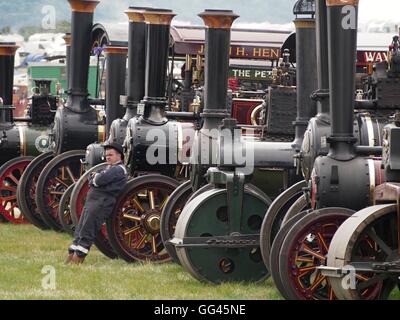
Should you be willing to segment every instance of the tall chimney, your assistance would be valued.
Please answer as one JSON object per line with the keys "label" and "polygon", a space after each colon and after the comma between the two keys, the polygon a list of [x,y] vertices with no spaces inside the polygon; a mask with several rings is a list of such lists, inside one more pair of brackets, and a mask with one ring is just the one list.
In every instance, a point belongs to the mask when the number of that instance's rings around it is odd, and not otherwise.
{"label": "tall chimney", "polygon": [[230,10],[206,10],[199,15],[204,21],[206,28],[205,43],[206,41],[205,62],[205,89],[204,108],[202,116],[204,119],[203,129],[212,129],[217,128],[223,118],[227,118],[227,94],[228,82],[229,60],[230,34],[232,24],[239,16],[235,14]]}
{"label": "tall chimney", "polygon": [[71,33],[66,33],[64,37],[63,38],[65,42],[66,46],[66,64],[67,82],[67,91],[71,89],[70,86],[70,67],[71,63],[70,59],[71,51]]}
{"label": "tall chimney", "polygon": [[145,93],[143,102],[144,106],[144,118],[148,121],[154,123],[164,123],[167,121],[163,114],[167,101],[165,93],[166,89],[166,74],[168,62],[170,31],[170,25],[172,20],[175,15],[171,10],[159,9],[150,9],[143,13],[146,23],[148,23],[147,35],[146,58]]}
{"label": "tall chimney", "polygon": [[317,64],[318,86],[320,93],[325,93],[325,95],[321,95],[318,100],[317,107],[318,105],[318,116],[324,119],[330,119],[329,100],[328,96],[329,92],[329,71],[328,48],[327,16],[326,0],[316,0],[316,9],[317,47]]}
{"label": "tall chimney", "polygon": [[308,121],[316,114],[316,106],[314,101],[310,97],[313,92],[317,89],[317,74],[315,65],[316,57],[316,46],[315,13],[314,0],[299,0],[294,7],[294,14],[297,16],[294,22],[296,29],[296,67],[297,89],[297,117],[295,123],[295,140],[293,144],[293,148],[299,151],[303,140],[304,133],[308,125]]}
{"label": "tall chimney", "polygon": [[128,50],[128,48],[123,46],[111,45],[105,48],[104,52],[106,56],[106,70],[107,74],[106,81],[106,134],[108,139],[108,137],[111,125],[114,120],[121,117],[122,115],[120,103],[120,96],[125,94],[126,61]]}
{"label": "tall chimney", "polygon": [[68,0],[72,9],[71,28],[71,33],[72,37],[71,42],[71,56],[70,60],[71,64],[70,73],[71,78],[70,83],[69,97],[66,105],[71,110],[78,113],[85,112],[89,109],[88,96],[88,78],[91,49],[91,41],[94,11],[99,2],[95,0]]}
{"label": "tall chimney", "polygon": [[129,9],[125,11],[129,19],[128,66],[128,78],[127,95],[126,112],[124,118],[127,121],[137,114],[137,104],[144,98],[145,92],[146,53],[146,25],[143,14],[143,13],[150,8],[140,7],[129,7]]}
{"label": "tall chimney", "polygon": [[332,135],[330,138],[331,147],[330,156],[334,158],[344,160],[352,158],[353,150],[353,146],[356,141],[353,135],[353,123],[355,79],[357,34],[357,30],[358,0],[326,0],[327,9],[328,33],[329,73],[331,119]]}
{"label": "tall chimney", "polygon": [[0,97],[4,105],[0,107],[0,125],[9,124],[13,122],[13,93],[14,71],[14,66],[15,54],[18,47],[15,43],[5,42],[0,42]]}

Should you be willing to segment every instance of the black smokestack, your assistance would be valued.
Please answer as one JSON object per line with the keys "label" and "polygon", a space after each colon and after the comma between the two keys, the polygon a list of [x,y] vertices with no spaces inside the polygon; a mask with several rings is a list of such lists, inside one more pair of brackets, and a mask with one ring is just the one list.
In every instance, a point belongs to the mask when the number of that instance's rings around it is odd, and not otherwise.
{"label": "black smokestack", "polygon": [[76,112],[84,112],[88,110],[89,106],[87,96],[88,98],[88,75],[92,41],[91,42],[93,22],[93,14],[95,9],[99,2],[94,0],[68,0],[71,6],[72,11],[71,26],[71,52],[70,63],[71,61],[70,74],[71,77],[70,84],[69,98],[67,102],[67,107]]}
{"label": "black smokestack", "polygon": [[146,57],[145,93],[145,97],[143,101],[145,105],[144,116],[146,118],[152,118],[151,121],[158,122],[165,122],[165,119],[163,119],[158,115],[153,118],[153,110],[157,115],[160,112],[155,109],[161,110],[161,114],[165,110],[166,100],[165,94],[166,92],[166,75],[168,63],[169,44],[170,34],[170,25],[172,20],[175,15],[171,10],[159,9],[150,9],[143,13],[145,21],[148,25],[147,34]]}
{"label": "black smokestack", "polygon": [[296,27],[296,66],[297,88],[297,117],[295,123],[295,140],[293,146],[296,150],[300,150],[302,140],[310,118],[316,115],[316,103],[310,99],[311,94],[317,89],[317,74],[315,66],[316,54],[316,48],[315,11],[314,0],[301,0],[294,6],[294,14],[297,16],[294,22]]}
{"label": "black smokestack", "polygon": [[208,129],[217,128],[221,120],[227,116],[227,91],[228,85],[229,53],[231,29],[233,21],[239,17],[230,10],[206,10],[199,15],[204,21],[206,27],[205,75],[205,93],[203,117],[205,118],[203,128]]}
{"label": "black smokestack", "polygon": [[63,38],[65,42],[66,46],[66,64],[67,82],[67,90],[70,90],[70,64],[71,46],[71,34],[67,32]]}
{"label": "black smokestack", "polygon": [[329,71],[328,48],[328,43],[327,20],[327,13],[326,0],[316,0],[316,12],[317,20],[316,18],[317,38],[317,62],[318,88],[321,93],[325,93],[325,96],[320,96],[318,103],[318,110],[319,116],[329,119],[329,99],[326,94],[329,94]]}
{"label": "black smokestack", "polygon": [[18,47],[15,43],[5,42],[0,42],[0,98],[2,99],[3,105],[0,110],[0,124],[10,123],[13,122],[13,113],[12,109],[13,99],[13,91],[14,69],[15,54]]}
{"label": "black smokestack", "polygon": [[118,46],[110,46],[112,45],[106,47],[104,51],[106,55],[106,68],[107,72],[106,85],[106,127],[107,139],[108,137],[112,122],[116,119],[122,117],[122,113],[120,103],[120,96],[125,94],[126,59],[128,51],[128,47]]}
{"label": "black smokestack", "polygon": [[355,63],[357,39],[357,28],[358,0],[326,0],[328,24],[328,42],[329,64],[330,100],[332,134],[330,142],[333,147],[331,151],[332,156],[342,157],[343,155],[351,153],[352,147],[355,140],[353,136],[353,122],[355,79]]}
{"label": "black smokestack", "polygon": [[137,104],[144,98],[145,92],[146,53],[146,25],[143,14],[143,13],[150,8],[138,7],[131,7],[125,11],[129,19],[128,69],[127,106],[126,115],[123,117],[128,120],[137,114]]}

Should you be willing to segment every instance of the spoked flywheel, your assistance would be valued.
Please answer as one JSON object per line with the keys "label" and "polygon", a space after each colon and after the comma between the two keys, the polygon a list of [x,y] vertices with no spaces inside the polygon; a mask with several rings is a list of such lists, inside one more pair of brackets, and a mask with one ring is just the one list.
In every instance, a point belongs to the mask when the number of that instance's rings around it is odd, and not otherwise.
{"label": "spoked flywheel", "polygon": [[[89,191],[89,182],[88,180],[90,173],[103,170],[107,165],[106,163],[102,163],[95,166],[84,173],[75,184],[71,194],[70,203],[70,212],[72,221],[74,226],[77,226],[84,210],[84,207],[86,200],[87,195]],[[106,256],[112,259],[114,259],[118,257],[109,242],[105,224],[103,224],[101,231],[97,236],[94,243],[97,248]]]}
{"label": "spoked flywheel", "polygon": [[29,220],[25,219],[25,218],[17,204],[17,188],[20,183],[22,175],[24,171],[31,161],[32,161],[33,157],[18,157],[7,162],[0,167],[0,215],[5,218],[8,222],[15,224],[20,224],[29,223]]}
{"label": "spoked flywheel", "polygon": [[66,190],[62,196],[60,200],[60,204],[58,210],[58,218],[62,227],[63,227],[63,231],[71,235],[75,234],[74,233],[75,226],[73,222],[71,217],[70,204],[70,200],[72,191],[75,185],[76,184],[71,184]]}
{"label": "spoked flywheel", "polygon": [[50,228],[40,215],[38,211],[35,198],[36,192],[36,186],[39,176],[43,169],[54,156],[54,152],[48,152],[40,155],[33,159],[30,163],[26,168],[21,178],[17,188],[17,200],[18,206],[22,212],[25,218],[34,225],[39,228],[45,230]]}
{"label": "spoked flywheel", "polygon": [[191,181],[186,181],[179,186],[170,196],[162,211],[160,221],[160,234],[166,250],[174,262],[180,264],[180,262],[176,253],[175,247],[168,242],[173,238],[176,226],[177,221],[182,211],[182,210],[191,194],[193,193]]}
{"label": "spoked flywheel", "polygon": [[260,281],[268,277],[268,272],[262,260],[259,244],[259,234],[263,218],[270,201],[258,193],[245,188],[243,195],[243,204],[241,217],[233,214],[231,219],[228,210],[227,189],[213,189],[202,193],[187,204],[178,220],[173,241],[176,247],[178,256],[182,265],[192,276],[201,281],[216,283],[228,281]]}
{"label": "spoked flywheel", "polygon": [[47,164],[40,175],[37,182],[36,197],[36,201],[39,213],[45,222],[55,230],[59,231],[63,229],[58,218],[58,210],[61,198],[67,188],[78,180],[84,171],[84,167],[81,161],[85,156],[85,150],[72,150],[58,155]]}
{"label": "spoked flywheel", "polygon": [[[342,278],[337,278],[330,277],[330,281],[336,296],[340,299],[354,300],[365,299],[386,299],[398,281],[400,264],[399,243],[399,236],[398,229],[400,225],[396,205],[387,204],[369,207],[358,212],[346,221],[339,229],[332,240],[327,259],[327,263],[328,267],[339,268],[346,268],[351,271],[346,281]],[[353,269],[353,276],[351,272]]]}
{"label": "spoked flywheel", "polygon": [[121,258],[129,262],[136,261],[146,261],[158,263],[166,262],[171,260],[163,244],[160,233],[160,220],[161,212],[165,205],[171,194],[179,185],[177,181],[169,177],[155,174],[151,174],[135,178],[129,181],[124,189],[115,206],[112,214],[107,223],[107,231],[111,245]]}

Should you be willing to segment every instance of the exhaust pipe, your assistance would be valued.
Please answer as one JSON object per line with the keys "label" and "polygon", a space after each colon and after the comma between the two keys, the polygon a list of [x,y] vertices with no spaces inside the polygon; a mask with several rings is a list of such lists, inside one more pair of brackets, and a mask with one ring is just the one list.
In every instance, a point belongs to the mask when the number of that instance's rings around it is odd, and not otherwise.
{"label": "exhaust pipe", "polygon": [[14,68],[15,54],[18,47],[15,43],[7,42],[0,42],[0,99],[3,101],[0,101],[0,129],[4,130],[8,127],[13,124],[13,95],[14,73]]}
{"label": "exhaust pipe", "polygon": [[166,75],[168,62],[170,31],[170,25],[172,20],[176,14],[170,10],[160,9],[149,9],[143,13],[145,21],[148,25],[147,32],[146,59],[145,88],[145,96],[142,102],[143,110],[138,111],[148,123],[159,125],[168,122],[164,115],[167,102],[166,95]]}
{"label": "exhaust pipe", "polygon": [[88,78],[91,47],[91,41],[94,11],[99,2],[95,0],[68,0],[72,9],[71,30],[72,40],[71,38],[70,60],[71,64],[70,71],[71,80],[70,81],[70,90],[68,90],[68,100],[66,105],[72,112],[83,113],[88,111],[90,107],[88,101]]}
{"label": "exhaust pipe", "polygon": [[330,121],[329,90],[329,70],[328,49],[327,14],[326,0],[316,0],[316,13],[317,43],[317,61],[318,89],[317,95],[318,117],[326,121]]}
{"label": "exhaust pipe", "polygon": [[227,95],[228,81],[229,59],[230,35],[231,27],[233,23],[239,16],[228,10],[206,10],[199,15],[203,20],[206,26],[206,34],[205,39],[206,43],[205,62],[205,87],[204,108],[202,116],[204,119],[203,129],[209,129],[217,128],[223,118],[227,118]]}
{"label": "exhaust pipe", "polygon": [[120,104],[120,96],[125,94],[126,59],[128,51],[127,47],[109,45],[105,48],[104,52],[106,56],[106,71],[107,69],[106,88],[106,134],[108,139],[111,125],[114,120],[122,117],[123,113]]}
{"label": "exhaust pipe", "polygon": [[128,69],[128,82],[126,102],[126,112],[123,119],[127,121],[137,115],[137,106],[144,97],[145,93],[145,83],[146,61],[146,25],[143,13],[150,8],[140,7],[130,7],[125,12],[129,19]]}
{"label": "exhaust pipe", "polygon": [[65,91],[69,91],[71,89],[70,86],[70,67],[71,45],[71,33],[66,33],[64,37],[63,38],[65,42],[66,46],[66,64],[67,82],[67,90]]}
{"label": "exhaust pipe", "polygon": [[357,140],[353,135],[353,117],[355,98],[354,96],[355,84],[357,32],[358,10],[358,0],[326,0],[327,10],[328,34],[329,79],[330,87],[330,102],[332,135],[329,139],[331,146],[330,157],[340,160],[346,160],[354,157],[354,144]]}
{"label": "exhaust pipe", "polygon": [[295,127],[295,139],[292,146],[296,151],[300,151],[301,146],[304,134],[308,125],[308,121],[317,113],[315,102],[309,98],[317,87],[317,74],[315,66],[316,52],[316,39],[315,20],[314,15],[315,11],[314,6],[314,1],[299,1],[294,8],[294,14],[297,16],[294,22],[296,29],[296,66],[297,88],[297,117],[294,123]]}

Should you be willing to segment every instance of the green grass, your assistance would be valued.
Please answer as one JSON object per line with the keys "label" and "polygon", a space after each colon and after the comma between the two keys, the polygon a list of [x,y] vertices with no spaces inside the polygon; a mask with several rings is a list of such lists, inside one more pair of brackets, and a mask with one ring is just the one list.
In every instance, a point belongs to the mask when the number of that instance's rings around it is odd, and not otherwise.
{"label": "green grass", "polygon": [[[271,279],[259,284],[243,284],[231,283],[215,286],[201,283],[194,279],[179,266],[171,263],[161,265],[136,263],[129,264],[122,260],[111,260],[102,255],[95,247],[82,266],[63,265],[66,255],[66,248],[70,245],[71,239],[68,235],[49,231],[42,231],[30,225],[22,225],[0,224],[0,300],[9,299],[145,299],[154,299],[158,300],[171,299],[192,299],[199,300],[214,299],[219,300],[226,299],[275,300],[282,299],[279,293],[275,288]],[[42,288],[42,279],[46,276],[42,272],[42,268],[47,265],[55,267],[56,276],[56,290],[46,290]],[[400,299],[400,290],[394,290],[390,299]]]}
{"label": "green grass", "polygon": [[[260,284],[236,284],[231,283],[215,286],[201,283],[194,279],[179,266],[171,263],[159,265],[137,263],[129,264],[122,260],[110,260],[103,255],[94,247],[83,265],[77,266],[67,266],[63,264],[71,239],[68,235],[49,231],[42,231],[30,225],[20,225],[0,224],[0,300],[7,299],[158,299],[250,299],[254,300],[269,299],[282,299],[270,279]],[[42,280],[45,275],[41,271],[45,265],[54,266],[56,273],[56,290],[46,290],[42,288]]]}

